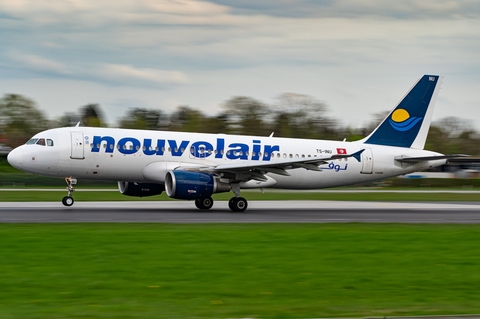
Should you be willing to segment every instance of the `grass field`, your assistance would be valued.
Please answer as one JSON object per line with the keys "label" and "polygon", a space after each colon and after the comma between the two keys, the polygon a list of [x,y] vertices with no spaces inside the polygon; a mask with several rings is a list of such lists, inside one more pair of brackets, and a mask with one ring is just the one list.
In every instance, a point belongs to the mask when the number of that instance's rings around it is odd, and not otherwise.
{"label": "grass field", "polygon": [[241,317],[280,318],[346,317],[475,313],[480,312],[480,244],[480,225],[370,225],[366,224],[226,225],[103,224],[0,224],[0,318],[237,318]]}

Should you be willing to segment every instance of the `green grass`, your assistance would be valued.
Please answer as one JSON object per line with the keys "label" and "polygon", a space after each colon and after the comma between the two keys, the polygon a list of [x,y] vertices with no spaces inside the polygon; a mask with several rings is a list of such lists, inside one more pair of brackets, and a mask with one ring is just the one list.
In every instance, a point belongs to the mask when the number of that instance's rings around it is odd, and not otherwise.
{"label": "green grass", "polygon": [[480,225],[370,225],[366,224],[256,225],[175,225],[153,224],[0,224],[1,251],[0,266],[0,318],[238,318],[242,317],[279,318],[347,317],[475,313],[480,312],[480,271]]}
{"label": "green grass", "polygon": [[[377,201],[469,201],[476,202],[480,201],[480,194],[476,193],[393,193],[388,191],[373,193],[352,193],[347,190],[343,193],[311,192],[278,192],[270,190],[266,190],[264,194],[258,191],[242,191],[242,196],[249,200],[324,200]],[[0,190],[0,202],[60,201],[68,192],[50,191],[4,191]],[[139,198],[135,197],[125,196],[116,191],[109,192],[99,191],[78,191],[73,194],[76,201],[153,201],[172,200],[165,194],[158,196]],[[230,193],[213,194],[214,200],[229,200],[234,194]]]}

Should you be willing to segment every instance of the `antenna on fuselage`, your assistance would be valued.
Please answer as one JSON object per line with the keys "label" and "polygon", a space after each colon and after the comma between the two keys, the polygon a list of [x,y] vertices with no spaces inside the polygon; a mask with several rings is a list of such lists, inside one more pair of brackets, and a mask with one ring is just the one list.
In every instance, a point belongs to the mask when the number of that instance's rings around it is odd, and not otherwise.
{"label": "antenna on fuselage", "polygon": [[80,120],[75,126],[75,127],[79,127],[80,125]]}

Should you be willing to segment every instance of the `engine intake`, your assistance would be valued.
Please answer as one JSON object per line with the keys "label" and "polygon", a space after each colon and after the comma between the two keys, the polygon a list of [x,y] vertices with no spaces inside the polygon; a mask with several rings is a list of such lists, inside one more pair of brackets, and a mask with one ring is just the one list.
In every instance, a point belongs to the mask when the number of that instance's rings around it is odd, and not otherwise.
{"label": "engine intake", "polygon": [[187,171],[179,170],[176,170],[167,172],[165,179],[165,189],[166,193],[169,197],[177,199],[192,200],[209,197],[214,193],[228,192],[231,188],[229,184],[219,181],[211,174]]}
{"label": "engine intake", "polygon": [[164,190],[164,186],[160,184],[150,183],[143,183],[127,182],[119,181],[118,186],[120,193],[127,196],[142,197],[152,196],[156,195],[160,195]]}

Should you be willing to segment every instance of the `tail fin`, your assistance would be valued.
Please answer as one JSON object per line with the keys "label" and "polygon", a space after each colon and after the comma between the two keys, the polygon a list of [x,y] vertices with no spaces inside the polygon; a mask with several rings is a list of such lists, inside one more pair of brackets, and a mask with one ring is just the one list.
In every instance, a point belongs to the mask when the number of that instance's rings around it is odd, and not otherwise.
{"label": "tail fin", "polygon": [[424,147],[431,121],[435,104],[443,77],[436,75],[423,75],[400,102],[374,131],[361,142],[368,144],[372,144],[412,148],[419,149],[423,149]]}

